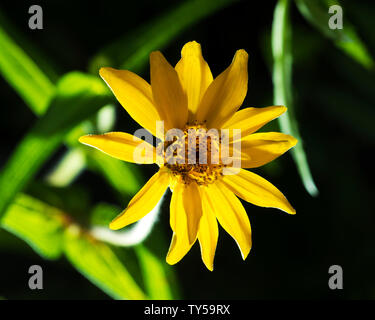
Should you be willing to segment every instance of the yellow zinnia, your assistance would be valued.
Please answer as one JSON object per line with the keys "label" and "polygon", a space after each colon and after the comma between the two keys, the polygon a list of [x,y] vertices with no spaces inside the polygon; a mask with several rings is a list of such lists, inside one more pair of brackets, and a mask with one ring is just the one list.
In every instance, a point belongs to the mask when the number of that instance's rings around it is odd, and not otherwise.
{"label": "yellow zinnia", "polygon": [[[163,139],[163,133],[175,128],[180,129],[185,135],[170,142],[162,141],[158,144],[167,147],[177,142],[188,154],[201,152],[199,143],[188,144],[186,139],[189,129],[208,129],[212,128],[241,130],[241,168],[232,174],[223,174],[223,169],[232,169],[220,161],[214,163],[208,154],[208,162],[204,164],[176,162],[171,164],[165,160],[158,160],[157,148],[130,134],[119,132],[113,132],[101,135],[88,135],[80,138],[80,142],[98,149],[114,157],[125,161],[134,162],[134,154],[138,146],[143,145],[142,163],[159,163],[160,169],[133,198],[126,209],[110,223],[110,228],[116,230],[135,222],[142,218],[154,208],[169,186],[172,192],[170,207],[170,224],[173,231],[172,239],[167,258],[168,264],[174,264],[180,261],[198,239],[200,244],[202,259],[208,269],[213,271],[213,263],[218,237],[218,221],[237,243],[244,260],[251,249],[251,229],[249,219],[238,197],[259,206],[278,208],[292,215],[296,212],[280,191],[268,181],[244,168],[254,168],[264,165],[281,155],[296,144],[297,140],[291,136],[276,132],[254,133],[260,128],[286,111],[284,106],[274,106],[263,108],[247,108],[237,111],[242,104],[247,92],[248,75],[247,70],[248,54],[243,50],[237,50],[231,65],[214,80],[208,65],[202,56],[200,45],[194,41],[188,43],[183,47],[180,60],[174,69],[159,51],[150,54],[151,85],[131,71],[102,68],[99,73],[111,89],[118,100],[134,120],[158,138]],[[164,132],[158,132],[156,122],[164,120]],[[230,151],[236,139],[233,134],[228,135]],[[207,155],[214,144],[204,146]],[[219,150],[221,140],[216,141]]]}

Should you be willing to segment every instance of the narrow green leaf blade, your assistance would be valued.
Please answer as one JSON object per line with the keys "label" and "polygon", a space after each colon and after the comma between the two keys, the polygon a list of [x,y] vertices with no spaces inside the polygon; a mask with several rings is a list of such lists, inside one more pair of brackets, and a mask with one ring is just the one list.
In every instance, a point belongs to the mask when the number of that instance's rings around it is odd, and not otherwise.
{"label": "narrow green leaf blade", "polygon": [[0,24],[0,72],[5,79],[15,90],[30,108],[37,114],[42,114],[46,109],[55,91],[54,85],[32,60],[29,57],[7,34]]}
{"label": "narrow green leaf blade", "polygon": [[10,19],[6,13],[0,8],[0,26],[12,40],[16,44],[20,47],[39,68],[54,85],[58,80],[62,74],[61,71],[61,65],[56,63],[53,58],[42,51],[39,45],[35,42],[34,37],[30,37],[27,33],[27,29],[23,26],[18,26],[14,23],[13,19]]}
{"label": "narrow green leaf blade", "polygon": [[173,299],[173,295],[170,287],[168,281],[166,273],[163,265],[164,261],[161,262],[151,251],[141,244],[135,247],[135,250],[139,260],[141,266],[143,277],[148,295],[150,299],[159,300],[168,300]]}
{"label": "narrow green leaf blade", "polygon": [[[343,50],[348,55],[364,67],[369,69],[374,68],[375,64],[374,60],[365,44],[358,35],[354,27],[346,17],[343,23],[343,29],[329,29],[328,22],[331,16],[328,12],[329,4],[318,0],[310,1],[312,0],[295,0],[300,13],[315,27],[327,37],[333,40],[336,46]],[[340,4],[336,1],[333,1],[337,4]],[[343,10],[345,12],[344,7]]]}
{"label": "narrow green leaf blade", "polygon": [[[165,263],[165,257],[160,257],[151,251],[149,247],[142,242],[133,247],[137,256],[139,267],[137,268],[141,274],[147,295],[151,299],[172,299],[178,297],[177,284],[174,274],[174,268]],[[108,204],[102,203],[95,207],[91,215],[92,219],[92,225],[97,226],[107,226],[118,214],[121,209]],[[116,241],[119,246],[124,245],[125,242],[130,240],[129,236],[132,230],[127,231],[123,230],[121,235],[117,232],[108,230],[106,234],[106,239],[99,236],[97,227],[95,227],[91,232],[91,234],[104,241],[109,241],[113,243]],[[155,250],[165,247],[162,234],[154,229],[154,234],[149,236],[154,238],[149,241],[149,245],[151,242]],[[110,232],[113,232],[113,237],[108,237]]]}
{"label": "narrow green leaf blade", "polygon": [[292,150],[292,155],[296,164],[306,190],[313,196],[318,195],[318,190],[313,180],[311,172],[309,168],[300,133],[299,132],[297,119],[295,117],[293,108],[292,85],[292,64],[291,41],[291,29],[289,17],[289,12],[290,0],[279,0],[275,9],[272,30],[272,47],[274,63],[273,67],[274,101],[274,105],[283,105],[289,108],[287,112],[278,118],[282,133],[290,134],[299,140],[297,144]]}
{"label": "narrow green leaf blade", "polygon": [[89,167],[101,174],[114,189],[118,191],[120,195],[124,196],[133,195],[142,187],[141,183],[143,179],[136,165],[127,163],[111,157],[99,151],[86,146],[82,146],[88,156],[89,163]]}
{"label": "narrow green leaf blade", "polygon": [[64,221],[65,217],[63,213],[57,209],[26,195],[19,195],[9,208],[1,220],[1,227],[21,238],[33,248],[38,254],[47,259],[56,259],[61,256],[63,248],[63,235]]}
{"label": "narrow green leaf blade", "polygon": [[3,215],[7,207],[12,201],[16,195],[36,173],[43,164],[62,142],[67,133],[90,115],[99,110],[99,108],[108,103],[111,98],[106,87],[98,77],[91,76],[76,72],[72,72],[63,77],[59,82],[57,88],[57,93],[45,115],[37,121],[37,123],[19,144],[11,157],[6,164],[1,173],[0,178],[0,188],[1,192],[0,205],[0,217]]}
{"label": "narrow green leaf blade", "polygon": [[110,296],[116,299],[130,299],[134,300],[141,299],[146,299],[146,296],[135,282],[127,270],[109,246],[92,238],[88,235],[83,234],[73,226],[66,230],[65,239],[65,253],[68,259],[78,271]]}

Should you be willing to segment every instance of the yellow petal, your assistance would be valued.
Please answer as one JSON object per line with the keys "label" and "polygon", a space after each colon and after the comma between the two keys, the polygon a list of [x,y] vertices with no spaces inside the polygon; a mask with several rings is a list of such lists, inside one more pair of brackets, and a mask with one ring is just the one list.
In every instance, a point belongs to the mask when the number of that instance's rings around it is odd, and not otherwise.
{"label": "yellow petal", "polygon": [[200,44],[194,41],[192,41],[185,44],[181,52],[181,58],[175,67],[179,77],[181,84],[187,95],[188,99],[189,121],[193,121],[200,101],[207,88],[213,80],[212,74],[207,63],[203,58]]}
{"label": "yellow petal", "polygon": [[94,147],[111,156],[118,159],[129,162],[149,164],[154,163],[156,158],[156,150],[152,145],[141,139],[127,133],[119,132],[111,132],[99,135],[86,135],[79,138],[79,141],[84,144]]}
{"label": "yellow petal", "polygon": [[170,206],[170,224],[173,231],[173,235],[166,259],[167,263],[173,265],[180,261],[187,253],[193,245],[189,240],[187,221],[187,217],[186,213],[184,209],[182,195],[183,191],[183,187],[181,183],[177,183],[173,189],[173,191]]}
{"label": "yellow petal", "polygon": [[217,181],[207,187],[207,195],[214,207],[217,219],[223,228],[233,237],[240,249],[243,259],[245,259],[250,251],[252,242],[251,241],[251,229],[249,220],[245,210],[240,201],[224,184],[219,181]]}
{"label": "yellow petal", "polygon": [[180,82],[178,75],[174,68],[171,66],[160,52],[156,51],[151,53],[150,57],[151,79],[151,84],[154,101],[161,117],[165,121],[164,125],[166,130],[174,128],[183,128],[186,124],[188,117],[187,97],[182,88]]}
{"label": "yellow petal", "polygon": [[171,265],[173,265],[179,262],[187,253],[191,248],[193,244],[189,243],[187,235],[187,230],[186,233],[186,237],[183,235],[178,235],[175,233],[173,233],[172,238],[168,252],[166,259],[166,262]]}
{"label": "yellow petal", "polygon": [[230,135],[233,129],[241,129],[241,137],[244,137],[250,134],[255,132],[267,123],[283,114],[287,109],[286,107],[282,106],[269,106],[271,107],[259,108],[246,108],[236,112],[230,120],[223,124],[222,128],[230,129]]}
{"label": "yellow petal", "polygon": [[198,239],[200,244],[201,252],[202,259],[207,268],[211,271],[213,271],[213,265],[214,259],[218,238],[218,227],[216,218],[215,213],[215,209],[214,205],[206,195],[206,189],[202,187],[201,190],[201,194],[203,213],[200,223],[198,234]]}
{"label": "yellow petal", "polygon": [[295,209],[290,204],[283,194],[272,184],[263,178],[253,173],[243,169],[242,168],[238,174],[230,175],[224,175],[222,181],[228,188],[241,198],[246,201],[262,207],[268,207],[277,208],[291,214],[295,214]]}
{"label": "yellow petal", "polygon": [[[199,224],[202,214],[202,207],[199,189],[198,185],[194,182],[187,184],[181,183],[176,183],[176,186],[173,191],[170,209],[171,213],[170,221],[172,230],[178,234],[179,234],[178,230],[186,230],[182,224],[187,223],[187,231],[188,235],[189,243],[194,243],[197,237],[198,230]],[[181,228],[178,227],[182,226]]]}
{"label": "yellow petal", "polygon": [[150,212],[157,204],[163,195],[165,191],[168,187],[170,179],[169,174],[166,170],[160,169],[157,173],[153,175],[150,179],[143,187],[133,198],[129,203],[127,208],[117,217],[111,222],[109,227],[114,230],[117,230],[137,221],[142,218]]}
{"label": "yellow petal", "polygon": [[199,187],[194,181],[185,186],[183,193],[183,199],[184,209],[187,215],[188,231],[189,239],[190,243],[194,243],[197,237],[199,225],[202,215],[202,204],[200,194]]}
{"label": "yellow petal", "polygon": [[241,140],[241,168],[253,168],[261,166],[273,160],[283,154],[291,148],[296,145],[297,141],[294,137],[282,133],[276,132],[269,132],[265,133],[258,133],[252,134],[247,136]]}
{"label": "yellow petal", "polygon": [[200,221],[202,214],[202,206],[199,192],[199,188],[197,184],[193,182],[187,185],[179,181],[174,188],[170,205],[170,224],[174,233],[172,239],[169,251],[167,255],[167,262],[170,264],[174,264],[181,260],[184,257],[196,240]]}
{"label": "yellow petal", "polygon": [[235,55],[232,64],[213,81],[206,91],[198,108],[196,119],[201,122],[206,120],[208,128],[220,128],[223,123],[229,120],[242,104],[247,92],[248,74],[247,67],[248,55],[245,50],[238,50]]}
{"label": "yellow petal", "polygon": [[137,75],[127,70],[118,70],[111,68],[102,68],[99,70],[100,75],[110,88],[120,103],[134,120],[138,122],[143,127],[150,131],[154,135],[156,136],[156,121],[160,120],[159,114],[153,102],[151,86],[147,82]]}

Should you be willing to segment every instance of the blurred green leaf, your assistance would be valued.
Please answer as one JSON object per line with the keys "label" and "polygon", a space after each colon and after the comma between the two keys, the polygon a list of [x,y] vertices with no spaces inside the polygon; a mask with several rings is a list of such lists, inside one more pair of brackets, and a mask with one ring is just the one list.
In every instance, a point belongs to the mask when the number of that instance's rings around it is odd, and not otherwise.
{"label": "blurred green leaf", "polygon": [[66,187],[55,187],[39,179],[30,181],[26,189],[27,194],[46,203],[51,206],[55,207],[64,212],[68,213],[71,218],[79,224],[85,226],[89,224],[89,218],[88,213],[92,201],[90,191],[84,185],[78,184],[73,184]]}
{"label": "blurred green leaf", "polygon": [[104,226],[108,227],[109,223],[117,216],[120,211],[121,213],[121,208],[119,208],[113,205],[105,203],[98,203],[93,209],[90,214],[91,221],[91,225],[96,226]]}
{"label": "blurred green leaf", "polygon": [[97,73],[100,67],[106,66],[117,67],[123,69],[130,69],[135,72],[139,72],[148,60],[150,52],[154,50],[159,50],[168,44],[168,43],[185,29],[207,16],[220,9],[239,0],[187,0],[174,9],[158,17],[114,42],[106,47],[93,58],[88,69],[93,73]]}
{"label": "blurred green leaf", "polygon": [[63,246],[63,240],[64,214],[60,211],[33,198],[25,195],[19,195],[9,208],[1,220],[1,227],[22,239],[30,245],[38,254],[47,259],[57,259],[62,254]]}
{"label": "blurred green leaf", "polygon": [[30,59],[34,62],[52,83],[56,83],[61,75],[61,64],[56,64],[53,58],[41,51],[40,48],[33,37],[29,37],[25,31],[24,26],[19,27],[2,12],[0,7],[0,28],[11,38],[15,45],[18,45],[23,52],[28,55]]}
{"label": "blurred green leaf", "polygon": [[109,92],[101,80],[96,77],[87,75],[77,72],[73,72],[62,77],[57,86],[57,92],[46,114],[38,120],[36,124],[18,145],[3,169],[0,176],[0,189],[2,192],[0,200],[0,218],[16,195],[35,174],[42,165],[57,148],[61,143],[67,133],[90,115],[96,111],[110,100]]}
{"label": "blurred green leaf", "polygon": [[0,71],[2,75],[6,80],[15,90],[30,108],[37,114],[41,114],[46,110],[51,99],[55,91],[54,85],[40,69],[18,45],[10,38],[2,27],[0,19]]}
{"label": "blurred green leaf", "polygon": [[[145,299],[146,297],[122,263],[110,247],[104,243],[93,238],[90,234],[83,231],[76,225],[72,223],[71,218],[58,209],[26,195],[20,194],[8,209],[6,213],[1,220],[1,227],[22,239],[30,245],[38,254],[47,259],[57,259],[64,253],[75,268],[96,285],[113,298],[120,299]],[[157,269],[157,261],[149,265],[152,266],[157,280],[162,277]],[[163,293],[166,288],[161,288]]]}
{"label": "blurred green leaf", "polygon": [[[102,133],[111,130],[112,121],[111,118],[112,108],[108,109],[106,105],[104,114],[107,118],[106,128],[102,128],[104,124],[100,125],[96,128],[87,121],[82,125],[71,131],[65,140],[74,152],[84,152],[86,164],[89,169],[103,176],[112,187],[118,192],[121,197],[132,195],[134,195],[140,188],[144,179],[139,169],[136,164],[128,163],[111,157],[93,148],[78,143],[78,138],[83,135],[90,133]],[[100,111],[97,116],[99,118]],[[98,122],[103,121],[98,119]]]}
{"label": "blurred green leaf", "polygon": [[168,282],[166,273],[163,265],[164,261],[160,261],[152,252],[147,249],[144,245],[141,244],[137,246],[136,245],[135,250],[137,255],[141,266],[143,277],[148,295],[150,299],[161,300],[166,300],[173,299],[173,295]]}
{"label": "blurred green leaf", "polygon": [[[302,15],[314,26],[327,37],[333,40],[336,46],[343,50],[348,55],[365,67],[369,69],[374,67],[375,63],[366,46],[360,38],[352,24],[348,20],[346,17],[343,23],[343,29],[329,29],[328,22],[331,16],[328,12],[329,5],[327,1],[323,2],[319,0],[312,1],[310,0],[295,0],[298,8]],[[339,4],[338,1],[331,1],[330,5],[335,4]],[[343,10],[345,14],[345,9],[343,9]]]}
{"label": "blurred green leaf", "polygon": [[[4,16],[0,13],[0,56],[0,71],[7,81],[12,85],[15,90],[24,100],[34,113],[40,116],[44,114],[49,106],[48,102],[50,101],[56,89],[54,85],[32,60],[6,33],[2,27],[6,22]],[[63,158],[46,179],[54,185],[64,186],[72,182],[85,166],[82,155],[82,148],[67,151]],[[132,171],[124,163],[120,164],[116,163],[117,160],[112,161],[105,158],[104,162],[111,168],[118,171],[118,174],[109,169],[107,171],[104,165],[99,164],[96,168],[100,168],[99,172],[109,179],[111,184],[116,184],[117,179],[126,178],[129,182],[129,186],[122,190],[127,194],[133,194],[139,189],[134,187],[136,179]],[[113,125],[114,119],[114,115],[113,106],[109,105],[103,109],[102,108],[97,117],[98,130],[105,131]],[[69,144],[78,145],[77,137],[92,132],[92,125],[88,131],[88,124],[78,127],[66,138]],[[95,158],[99,153],[91,152],[90,155]],[[61,99],[61,89],[60,91],[58,99]],[[50,118],[50,124],[54,120]],[[98,159],[92,161],[98,163]]]}
{"label": "blurred green leaf", "polygon": [[65,232],[65,253],[67,257],[76,269],[110,296],[116,299],[145,299],[146,297],[127,270],[114,253],[109,246],[92,238],[88,235],[82,234],[76,227],[72,226]]}
{"label": "blurred green leaf", "polygon": [[277,119],[283,132],[289,134],[298,139],[298,143],[291,151],[306,190],[313,196],[317,195],[318,191],[313,180],[308,164],[301,137],[299,132],[297,118],[296,120],[293,108],[292,83],[292,65],[291,42],[291,29],[289,15],[290,0],[279,0],[275,9],[272,30],[272,47],[274,63],[273,67],[274,101],[274,105],[283,105],[287,107],[288,111]]}
{"label": "blurred green leaf", "polygon": [[123,196],[129,195],[133,195],[141,188],[143,179],[138,170],[137,165],[128,163],[124,163],[123,161],[113,158],[95,149],[89,148],[91,147],[84,146],[86,153],[90,155],[89,159],[89,167],[95,170],[104,176],[113,188],[119,192]]}
{"label": "blurred green leaf", "polygon": [[[153,253],[142,243],[133,247],[138,258],[139,262],[139,267],[136,268],[141,271],[147,294],[150,299],[174,299],[174,294],[170,285],[170,281],[174,281],[171,267],[166,264],[164,258],[157,256]],[[122,209],[109,204],[101,203],[95,207],[91,214],[92,225],[97,226],[108,226],[109,222],[115,218]],[[121,247],[119,238],[123,237],[127,238],[132,231],[123,230],[119,232],[102,229],[108,232],[105,234],[112,233],[116,239]],[[92,230],[91,234],[95,236],[99,239],[106,240],[100,237],[97,232]],[[157,236],[158,242],[163,242],[159,233]],[[164,246],[159,243],[157,246],[159,249]],[[152,242],[155,246],[155,241]]]}

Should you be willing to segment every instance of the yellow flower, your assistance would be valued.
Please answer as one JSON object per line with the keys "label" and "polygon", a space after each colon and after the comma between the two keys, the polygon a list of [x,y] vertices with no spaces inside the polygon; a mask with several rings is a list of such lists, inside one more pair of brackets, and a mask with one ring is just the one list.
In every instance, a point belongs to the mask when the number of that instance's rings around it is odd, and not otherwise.
{"label": "yellow flower", "polygon": [[[133,198],[126,209],[110,223],[110,228],[116,230],[135,222],[142,218],[154,208],[168,187],[173,191],[170,206],[170,225],[173,232],[172,240],[166,260],[170,265],[179,262],[198,239],[201,250],[202,259],[208,269],[213,271],[213,263],[218,237],[218,222],[234,238],[245,260],[251,248],[251,229],[249,219],[238,197],[258,206],[278,208],[293,215],[295,211],[283,194],[268,181],[244,168],[253,168],[261,166],[273,160],[295,145],[298,141],[291,136],[276,132],[254,133],[260,128],[286,111],[284,106],[274,106],[263,108],[247,108],[237,111],[242,104],[247,92],[248,75],[247,70],[248,54],[243,50],[237,50],[231,65],[214,80],[208,65],[202,56],[200,45],[194,41],[188,43],[183,47],[180,60],[174,69],[159,51],[150,53],[151,85],[135,74],[126,70],[116,70],[112,68],[102,68],[99,73],[111,89],[118,100],[134,120],[154,135],[162,139],[164,133],[173,128],[181,129],[183,136],[170,141],[163,140],[157,147],[183,146],[180,150],[186,150],[188,155],[195,154],[208,156],[208,163],[170,162],[165,159],[160,161],[160,154],[154,146],[128,133],[114,132],[101,135],[88,135],[80,138],[80,142],[98,149],[114,157],[125,161],[134,162],[136,149],[142,144],[142,163],[159,163],[160,169]],[[211,143],[203,146],[199,139],[195,138],[193,144],[188,144],[188,129],[207,130],[211,128],[229,129],[229,150],[233,151],[236,138],[232,129],[241,129],[241,149],[240,153],[241,167],[236,171],[224,162],[222,156],[217,163],[213,161],[209,154],[216,148],[221,150],[221,138],[217,139],[211,138]],[[159,133],[156,122],[164,120],[164,131]],[[187,160],[187,155],[182,155],[183,160]],[[225,169],[230,173],[222,174]],[[166,157],[164,150],[162,156]]]}

